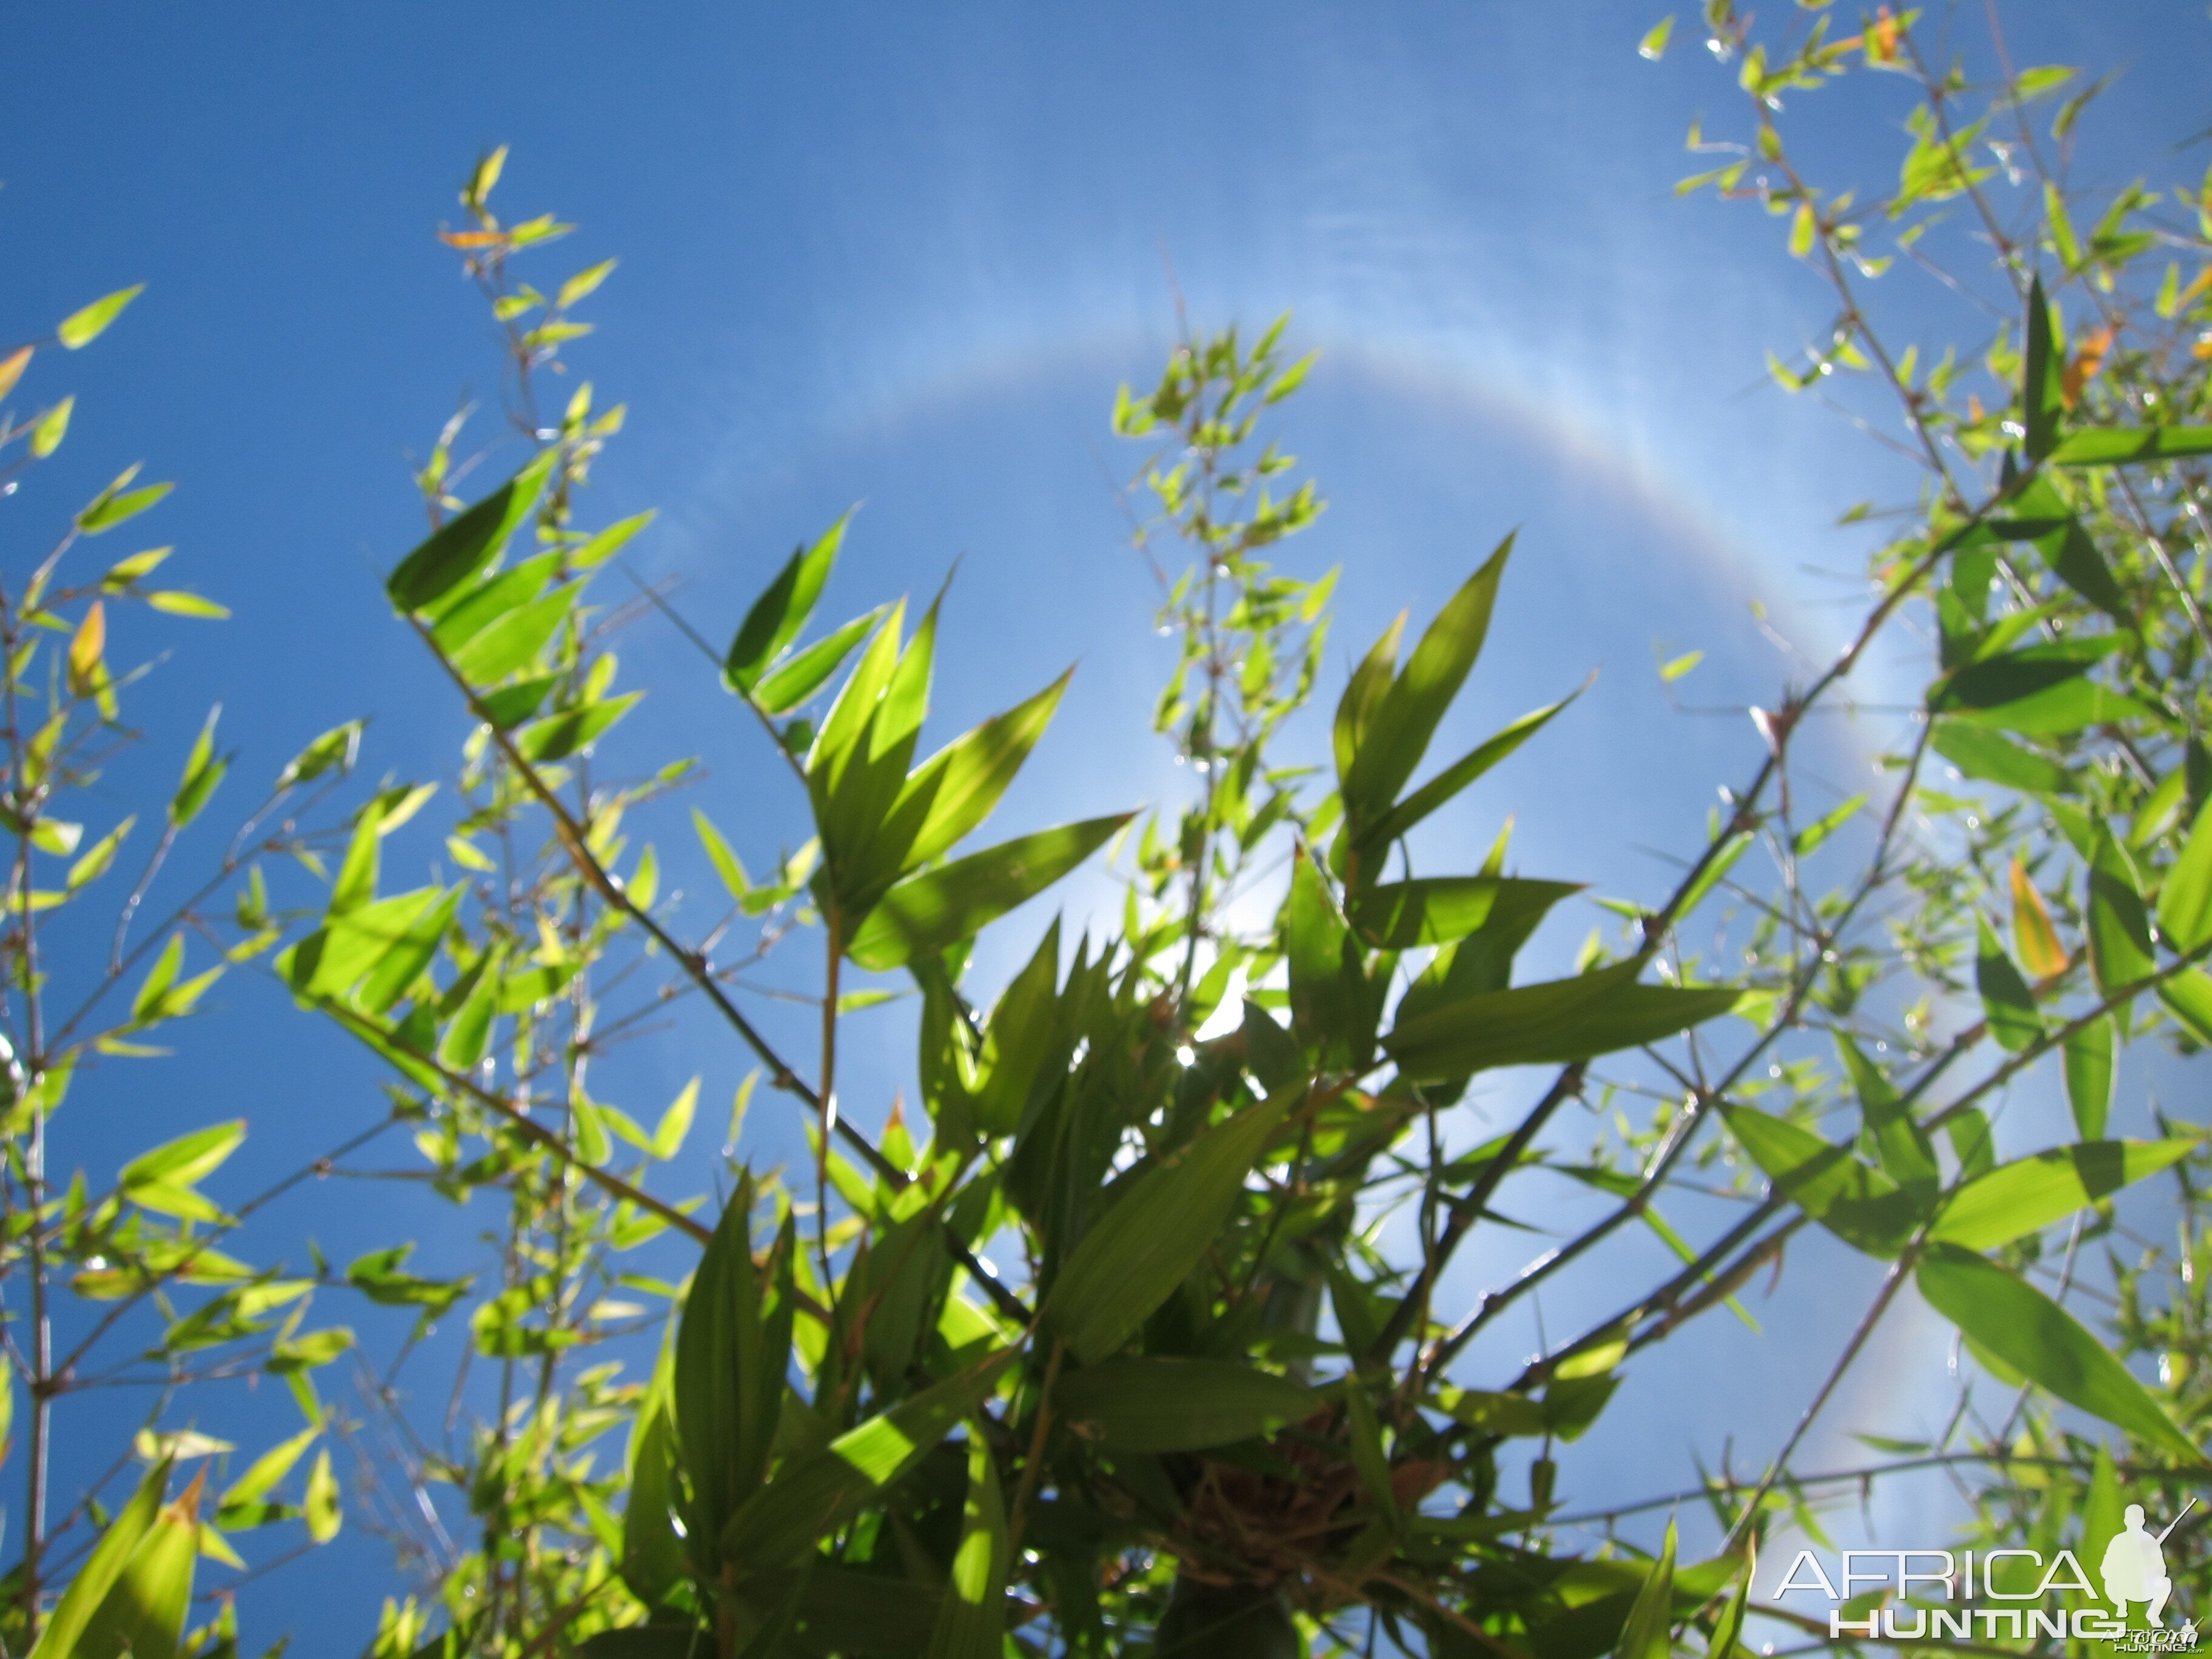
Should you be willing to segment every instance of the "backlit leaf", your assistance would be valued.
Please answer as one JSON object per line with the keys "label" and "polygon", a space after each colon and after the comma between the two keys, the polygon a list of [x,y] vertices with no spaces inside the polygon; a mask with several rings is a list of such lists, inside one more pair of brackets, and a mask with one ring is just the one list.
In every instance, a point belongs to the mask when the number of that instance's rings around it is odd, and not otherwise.
{"label": "backlit leaf", "polygon": [[1125,813],[1058,826],[990,848],[893,884],[857,930],[846,949],[852,961],[872,970],[890,969],[973,935],[987,924],[1060,880],[1111,837],[1133,814]]}
{"label": "backlit leaf", "polygon": [[2174,1139],[2157,1142],[2088,1140],[2003,1164],[1964,1184],[1949,1196],[1929,1235],[1978,1251],[1994,1249],[2037,1231],[2188,1156],[2197,1146],[2194,1140]]}
{"label": "backlit leaf", "polygon": [[1062,1374],[1054,1392],[1054,1409],[1075,1434],[1115,1451],[1158,1453],[1196,1450],[1265,1435],[1312,1414],[1323,1402],[1316,1392],[1291,1380],[1243,1364],[1195,1358],[1127,1356]]}
{"label": "backlit leaf", "polygon": [[1973,1340],[2059,1399],[2177,1455],[2193,1467],[2203,1462],[2197,1448],[2119,1360],[2065,1310],[2039,1291],[1977,1254],[1954,1244],[1932,1243],[1915,1277],[1924,1300]]}
{"label": "backlit leaf", "polygon": [[1051,1285],[1043,1314],[1085,1365],[1097,1363],[1116,1351],[1188,1276],[1226,1223],[1249,1176],[1281,1121],[1290,1100],[1280,1095],[1242,1109],[1127,1180],[1127,1189],[1080,1238]]}

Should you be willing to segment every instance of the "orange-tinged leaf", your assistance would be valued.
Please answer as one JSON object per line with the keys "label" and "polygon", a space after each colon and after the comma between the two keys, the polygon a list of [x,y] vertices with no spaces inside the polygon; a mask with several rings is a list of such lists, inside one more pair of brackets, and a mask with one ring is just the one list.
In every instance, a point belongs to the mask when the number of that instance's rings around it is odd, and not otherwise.
{"label": "orange-tinged leaf", "polygon": [[2065,970],[2069,957],[2059,940],[2050,913],[2021,860],[2016,858],[2011,863],[2010,881],[2014,906],[2014,941],[2023,966],[2035,979],[2045,979]]}
{"label": "orange-tinged leaf", "polygon": [[1879,8],[1875,20],[1868,33],[1868,56],[1869,62],[1877,64],[1890,64],[1897,62],[1899,25],[1887,6]]}
{"label": "orange-tinged leaf", "polygon": [[504,233],[495,231],[471,231],[467,232],[440,232],[439,239],[449,246],[461,249],[474,249],[496,245],[505,240]]}
{"label": "orange-tinged leaf", "polygon": [[0,359],[0,397],[3,397],[12,391],[19,381],[33,354],[33,347],[25,344],[3,359]]}
{"label": "orange-tinged leaf", "polygon": [[2100,370],[2113,343],[2114,331],[2109,326],[2101,326],[2089,332],[2065,369],[2062,387],[2062,401],[2068,409],[2074,407],[2085,386]]}
{"label": "orange-tinged leaf", "polygon": [[68,678],[71,695],[82,697],[92,695],[98,686],[104,653],[106,635],[103,603],[96,601],[88,609],[71,640],[68,654]]}

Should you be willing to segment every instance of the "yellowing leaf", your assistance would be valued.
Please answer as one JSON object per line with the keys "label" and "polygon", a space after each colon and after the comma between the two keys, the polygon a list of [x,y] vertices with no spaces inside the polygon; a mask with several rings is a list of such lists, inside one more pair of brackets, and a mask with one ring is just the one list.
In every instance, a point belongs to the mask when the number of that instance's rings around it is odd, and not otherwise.
{"label": "yellowing leaf", "polygon": [[104,606],[97,600],[88,610],[73,636],[68,652],[68,684],[72,696],[87,698],[94,694],[104,675],[102,672],[106,637]]}
{"label": "yellowing leaf", "polygon": [[2069,960],[2045,904],[2021,860],[2014,858],[2010,865],[2010,885],[2014,905],[2014,935],[2021,961],[2027,974],[2040,981],[2064,971]]}
{"label": "yellowing leaf", "polygon": [[143,283],[107,295],[72,313],[58,326],[57,337],[64,348],[78,349],[101,334],[129,303],[143,291]]}

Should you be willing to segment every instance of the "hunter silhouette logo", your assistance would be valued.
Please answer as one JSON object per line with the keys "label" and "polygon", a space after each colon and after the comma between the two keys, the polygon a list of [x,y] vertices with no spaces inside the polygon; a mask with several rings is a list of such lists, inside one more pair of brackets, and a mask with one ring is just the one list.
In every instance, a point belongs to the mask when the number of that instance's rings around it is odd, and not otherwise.
{"label": "hunter silhouette logo", "polygon": [[2162,1627],[2161,1613],[2172,1592],[2172,1580],[2166,1572],[2161,1548],[2164,1541],[2197,1501],[2192,1497],[2175,1520],[2154,1536],[2145,1528],[2145,1513],[2141,1504],[2129,1504],[2124,1512],[2124,1530],[2112,1537],[2103,1556],[2100,1569],[2106,1598],[2115,1605],[2123,1621],[2127,1618],[2130,1603],[2146,1602],[2146,1620],[2152,1627]]}

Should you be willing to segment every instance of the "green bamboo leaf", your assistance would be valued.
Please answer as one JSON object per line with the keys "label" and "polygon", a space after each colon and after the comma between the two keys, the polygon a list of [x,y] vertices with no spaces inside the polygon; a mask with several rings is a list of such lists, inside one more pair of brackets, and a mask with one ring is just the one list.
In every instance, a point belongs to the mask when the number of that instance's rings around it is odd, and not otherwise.
{"label": "green bamboo leaf", "polygon": [[812,1553],[820,1540],[843,1526],[930,1453],[989,1395],[1017,1351],[1009,1348],[941,1382],[925,1389],[840,1436],[821,1449],[793,1457],[736,1512],[720,1535],[720,1559],[742,1564],[749,1571],[795,1565]]}
{"label": "green bamboo leaf", "polygon": [[1641,964],[1628,962],[1568,979],[1461,997],[1401,1021],[1382,1040],[1383,1048],[1408,1078],[1462,1078],[1497,1066],[1539,1063],[1565,1063],[1658,1041],[1727,1012],[1742,995],[1738,988],[1637,984],[1634,976]]}
{"label": "green bamboo leaf", "polygon": [[1737,1583],[1737,1589],[1716,1625],[1707,1645],[1707,1659],[1730,1659],[1740,1643],[1750,1596],[1755,1558],[1748,1553]]}
{"label": "green bamboo leaf", "polygon": [[2021,1053],[2042,1038],[2045,1030],[2030,988],[1985,919],[1978,918],[1978,944],[1976,969],[1977,987],[1983,1001],[1990,1032],[2001,1047],[2009,1053]]}
{"label": "green bamboo leaf", "polygon": [[156,1522],[173,1458],[164,1456],[147,1474],[130,1500],[114,1516],[52,1612],[27,1659],[75,1659],[89,1622]]}
{"label": "green bamboo leaf", "polygon": [[885,970],[948,947],[1057,882],[1109,839],[1133,814],[1127,813],[1058,826],[993,847],[893,884],[862,922],[846,947],[848,957],[864,969]]}
{"label": "green bamboo leaf", "polygon": [[1931,689],[1928,703],[1936,714],[1983,711],[2014,704],[2080,677],[2125,643],[2125,637],[2116,633],[2045,642],[1964,664],[1940,678]]}
{"label": "green bamboo leaf", "polygon": [[319,1451],[306,1486],[303,1502],[306,1522],[310,1537],[316,1544],[327,1543],[342,1528],[340,1491],[332,1468],[328,1447]]}
{"label": "green bamboo leaf", "polygon": [[54,453],[64,438],[69,427],[74,404],[74,394],[64,397],[59,402],[41,412],[32,428],[30,451],[34,459],[44,459]]}
{"label": "green bamboo leaf", "polygon": [[[432,962],[453,921],[467,884],[459,883],[449,888],[393,938],[358,985],[350,988],[355,1003],[367,1012],[385,1014],[411,989]],[[333,932],[343,933],[368,912],[362,911],[335,925]]]}
{"label": "green bamboo leaf", "polygon": [[819,821],[836,900],[855,921],[872,904],[884,886],[913,866],[901,846],[886,833],[894,806],[909,781],[908,772],[926,714],[933,671],[935,640],[945,590],[941,590],[927,608],[885,680],[880,695],[829,779]]}
{"label": "green bamboo leaf", "polygon": [[1852,797],[1797,834],[1792,843],[1793,854],[1800,858],[1808,857],[1854,817],[1864,805],[1866,797],[1862,794]]}
{"label": "green bamboo leaf", "polygon": [[750,609],[726,656],[723,671],[726,684],[741,694],[749,693],[797,635],[810,617],[831,570],[852,514],[848,508],[813,545],[796,550],[771,584]]}
{"label": "green bamboo leaf", "polygon": [[2066,466],[2100,466],[2150,462],[2212,453],[2212,427],[2100,428],[2076,431],[2061,441],[2047,457],[2049,465]]}
{"label": "green bamboo leaf", "polygon": [[2100,1140],[2085,1141],[2008,1163],[1962,1185],[1949,1196],[1929,1235],[1978,1251],[1995,1249],[2033,1233],[2188,1156],[2198,1143],[2178,1138],[2156,1142]]}
{"label": "green bamboo leaf", "polygon": [[180,783],[169,805],[169,818],[179,829],[190,823],[204,808],[228,770],[228,758],[215,755],[213,748],[215,729],[221,712],[220,703],[212,708],[188,755]]}
{"label": "green bamboo leaf", "polygon": [[2030,460],[2039,460],[2051,454],[2059,441],[2059,426],[2063,407],[2063,355],[2054,349],[2054,331],[2050,307],[2039,276],[2032,283],[2027,313],[2021,402],[2025,434],[2023,447]]}
{"label": "green bamboo leaf", "polygon": [[1282,928],[1292,1029],[1304,1048],[1328,1069],[1350,1067],[1370,1053],[1376,1008],[1358,948],[1312,859],[1301,848],[1296,853]]}
{"label": "green bamboo leaf", "polygon": [[173,484],[161,483],[118,493],[112,486],[77,514],[76,521],[78,530],[88,536],[102,533],[150,509],[173,490]]}
{"label": "green bamboo leaf", "polygon": [[647,1607],[657,1607],[684,1577],[684,1548],[672,1522],[673,1492],[672,1483],[672,1439],[665,1403],[657,1393],[647,1404],[633,1432],[629,1462],[629,1493],[623,1516],[621,1576],[630,1589]]}
{"label": "green bamboo leaf", "polygon": [[453,669],[472,686],[490,686],[532,662],[572,613],[586,584],[580,580],[551,590],[491,621],[450,653]]}
{"label": "green bamboo leaf", "polygon": [[2157,988],[2160,1000],[2187,1029],[2200,1044],[2212,1045],[2212,978],[2201,969],[2189,969],[2164,980]]}
{"label": "green bamboo leaf", "polygon": [[1510,534],[1439,611],[1364,725],[1352,764],[1341,780],[1347,814],[1363,819],[1387,808],[1410,780],[1443,718],[1480,652],[1514,538]]}
{"label": "green bamboo leaf", "polygon": [[2123,592],[2097,544],[2077,519],[2069,516],[2063,524],[2032,540],[2040,556],[2056,576],[2086,599],[2126,627],[2133,624],[2133,615]]}
{"label": "green bamboo leaf", "polygon": [[2132,860],[2107,828],[2099,826],[2087,879],[2087,931],[2093,974],[2099,990],[2107,997],[2151,974],[2154,969],[2147,914]]}
{"label": "green bamboo leaf", "polygon": [[2203,1462],[2198,1449],[2118,1358],[2062,1307],[2017,1277],[1973,1252],[1949,1243],[1936,1243],[1920,1262],[1915,1279],[1929,1304],[1993,1355],[2059,1399],[2172,1453],[2194,1467]]}
{"label": "green bamboo leaf", "polygon": [[461,586],[496,557],[511,535],[532,514],[558,451],[549,449],[529,463],[507,483],[436,530],[399,562],[386,580],[386,592],[395,609],[403,614],[422,611]]}
{"label": "green bamboo leaf", "polygon": [[57,337],[60,344],[70,349],[79,349],[97,337],[143,289],[144,284],[141,283],[105,295],[67,316],[57,328]]}
{"label": "green bamboo leaf", "polygon": [[2200,810],[2182,849],[2161,884],[2157,911],[2160,933],[2175,951],[2191,952],[2212,940],[2212,799]]}
{"label": "green bamboo leaf", "polygon": [[158,1182],[179,1187],[191,1187],[221,1166],[244,1140],[247,1125],[243,1119],[213,1126],[174,1139],[131,1161],[118,1171],[118,1182],[126,1194],[135,1188]]}
{"label": "green bamboo leaf", "polygon": [[1247,1179],[1282,1120],[1290,1099],[1281,1094],[1248,1106],[1126,1179],[1127,1189],[1079,1241],[1049,1286],[1043,1313],[1084,1364],[1095,1364],[1116,1351],[1186,1278],[1228,1222]]}
{"label": "green bamboo leaf", "polygon": [[1674,1580],[1678,1535],[1674,1522],[1670,1518],[1659,1559],[1651,1568],[1638,1594],[1613,1652],[1616,1659],[1667,1659],[1671,1650],[1671,1630],[1674,1616]]}
{"label": "green bamboo leaf", "polygon": [[69,1651],[71,1659],[177,1659],[189,1607],[199,1545],[198,1498],[203,1476],[197,1476],[177,1503],[161,1509]]}
{"label": "green bamboo leaf", "polygon": [[926,1659],[1001,1659],[1006,1630],[1005,1589],[1012,1552],[1007,1522],[988,1442],[979,1428],[971,1428],[969,1437],[968,1486],[963,1505],[962,1534],[953,1559],[946,1597],[941,1605]]}
{"label": "green bamboo leaf", "polygon": [[751,690],[751,701],[765,714],[781,715],[807,702],[841,667],[854,648],[879,623],[890,607],[883,605],[854,619],[764,675]]}
{"label": "green bamboo leaf", "polygon": [[2107,1014],[2071,1033],[2065,1041],[2063,1054],[2064,1079],[2070,1107],[2080,1135],[2083,1140],[2102,1139],[2112,1096],[2115,1072],[2115,1021]]}
{"label": "green bamboo leaf", "polygon": [[1530,903],[1546,908],[1583,889],[1583,884],[1489,876],[1419,878],[1359,889],[1349,896],[1349,918],[1371,945],[1394,951],[1462,939],[1484,926],[1496,908]]}
{"label": "green bamboo leaf", "polygon": [[1349,678],[1335,713],[1333,736],[1334,757],[1340,780],[1348,775],[1353,768],[1367,728],[1395,680],[1397,653],[1407,617],[1401,612],[1384,632]]}
{"label": "green bamboo leaf", "polygon": [[562,710],[532,722],[515,734],[515,746],[524,758],[537,764],[565,759],[596,741],[642,698],[643,691],[636,691]]}
{"label": "green bamboo leaf", "polygon": [[571,568],[586,569],[597,567],[612,556],[655,520],[658,512],[649,509],[614,524],[567,550],[565,557]]}
{"label": "green bamboo leaf", "polygon": [[2075,786],[2071,775],[2061,765],[2006,739],[1991,729],[1955,718],[1942,718],[1935,722],[1930,745],[1966,776],[2036,794],[2073,793]]}
{"label": "green bamboo leaf", "polygon": [[694,807],[691,814],[696,833],[723,884],[733,900],[742,902],[752,889],[741,862],[728,842],[700,809]]}
{"label": "green bamboo leaf", "polygon": [[320,1426],[311,1426],[289,1439],[283,1441],[258,1458],[221,1498],[217,1514],[226,1526],[238,1524],[221,1513],[239,1506],[260,1501],[284,1479],[322,1431]]}
{"label": "green bamboo leaf", "polygon": [[1054,1410],[1075,1434],[1113,1451],[1155,1454],[1204,1449],[1267,1434],[1310,1416],[1323,1403],[1316,1392],[1291,1380],[1243,1364],[1194,1358],[1126,1356],[1063,1374],[1054,1390]]}
{"label": "green bamboo leaf", "polygon": [[134,997],[131,1018],[134,1024],[143,1024],[159,1016],[161,1003],[178,978],[183,959],[184,940],[182,933],[173,934]]}
{"label": "green bamboo leaf", "polygon": [[432,639],[441,650],[451,655],[470,643],[496,622],[538,599],[560,571],[561,554],[549,550],[526,559],[511,568],[488,574],[474,585],[442,601],[433,610]]}
{"label": "green bamboo leaf", "polygon": [[1894,1086],[1849,1036],[1838,1033],[1837,1045],[1861,1107],[1863,1125],[1875,1144],[1883,1172],[1923,1204],[1934,1196],[1941,1176],[1933,1146]]}
{"label": "green bamboo leaf", "polygon": [[356,763],[366,721],[356,719],[324,732],[293,757],[278,775],[275,787],[280,790],[313,781],[334,769],[342,775],[349,773]]}
{"label": "green bamboo leaf", "polygon": [[1749,1107],[1723,1105],[1724,1116],[1739,1144],[1773,1182],[1778,1191],[1852,1247],[1885,1260],[1898,1255],[1925,1212],[1923,1204],[1885,1174],[1855,1158],[1847,1147],[1834,1146],[1796,1125]]}
{"label": "green bamboo leaf", "polygon": [[[754,1194],[750,1180],[740,1180],[694,1273],[678,1327],[672,1371],[673,1424],[679,1457],[691,1496],[693,1550],[711,1552],[724,1527],[761,1491],[783,1401],[795,1309],[788,1273],[794,1236],[788,1219],[770,1270],[754,1264],[748,1234]],[[720,1564],[710,1553],[699,1556],[697,1566],[712,1577]]]}
{"label": "green bamboo leaf", "polygon": [[893,804],[878,841],[886,847],[897,848],[900,867],[912,870],[949,850],[987,819],[1046,731],[1073,672],[1072,667],[1049,685],[1018,706],[991,718],[950,744],[913,772]]}
{"label": "green bamboo leaf", "polygon": [[67,890],[73,892],[104,874],[111,866],[122,842],[135,825],[135,815],[127,817],[104,837],[80,856],[70,867],[66,882]]}
{"label": "green bamboo leaf", "polygon": [[1587,690],[1587,684],[1564,699],[1526,714],[1482,743],[1390,809],[1383,817],[1359,834],[1357,843],[1364,855],[1370,856],[1405,834],[1509,756]]}

